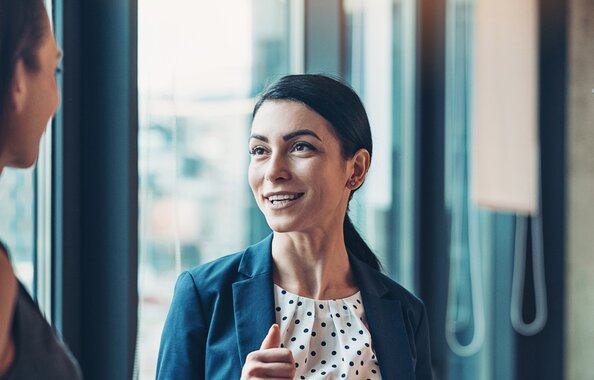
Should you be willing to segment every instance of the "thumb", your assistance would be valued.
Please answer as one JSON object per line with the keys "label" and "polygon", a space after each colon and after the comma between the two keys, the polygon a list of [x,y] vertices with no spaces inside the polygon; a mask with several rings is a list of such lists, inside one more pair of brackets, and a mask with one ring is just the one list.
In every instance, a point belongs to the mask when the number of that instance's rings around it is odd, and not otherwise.
{"label": "thumb", "polygon": [[267,349],[274,348],[278,348],[280,345],[280,329],[277,323],[273,324],[269,330],[267,335],[262,342],[260,349],[262,350]]}

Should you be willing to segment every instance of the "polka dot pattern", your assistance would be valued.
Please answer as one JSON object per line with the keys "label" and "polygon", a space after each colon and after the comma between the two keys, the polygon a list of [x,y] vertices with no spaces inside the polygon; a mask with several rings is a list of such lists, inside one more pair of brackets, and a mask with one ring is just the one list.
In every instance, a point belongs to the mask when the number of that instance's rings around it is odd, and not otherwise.
{"label": "polka dot pattern", "polygon": [[274,284],[276,321],[280,327],[282,345],[292,351],[296,364],[295,379],[326,379],[331,378],[374,379],[382,379],[365,317],[360,292],[346,298],[334,300],[317,300],[295,295]]}

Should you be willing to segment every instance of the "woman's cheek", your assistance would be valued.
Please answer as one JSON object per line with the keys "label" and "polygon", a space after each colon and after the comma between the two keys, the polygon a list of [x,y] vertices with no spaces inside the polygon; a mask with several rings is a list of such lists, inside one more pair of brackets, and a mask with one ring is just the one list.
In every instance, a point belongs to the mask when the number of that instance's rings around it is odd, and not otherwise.
{"label": "woman's cheek", "polygon": [[257,166],[253,161],[249,163],[248,174],[248,181],[251,188],[254,193],[254,196],[256,196],[256,193],[258,181],[258,171]]}

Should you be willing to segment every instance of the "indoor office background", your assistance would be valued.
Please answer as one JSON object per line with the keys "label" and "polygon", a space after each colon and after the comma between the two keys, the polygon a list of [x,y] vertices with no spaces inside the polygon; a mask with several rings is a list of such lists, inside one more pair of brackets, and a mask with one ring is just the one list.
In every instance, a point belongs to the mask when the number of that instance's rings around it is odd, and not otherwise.
{"label": "indoor office background", "polygon": [[2,178],[0,234],[11,250],[16,271],[77,357],[87,379],[154,379],[159,340],[177,275],[183,270],[247,246],[270,233],[252,198],[246,177],[251,112],[256,95],[272,80],[288,73],[326,73],[345,79],[360,94],[369,113],[374,141],[374,157],[369,179],[350,207],[354,221],[380,258],[386,273],[421,297],[428,308],[435,378],[471,380],[594,379],[589,362],[593,356],[594,268],[590,227],[594,222],[594,4],[587,0],[534,0],[521,2],[533,26],[532,51],[509,45],[515,60],[534,59],[534,70],[527,77],[501,78],[500,94],[514,95],[533,80],[534,145],[524,149],[536,157],[534,180],[537,207],[530,214],[477,206],[473,196],[473,159],[477,145],[473,120],[480,111],[476,93],[484,67],[493,59],[476,41],[484,37],[485,25],[502,18],[478,12],[489,4],[515,4],[507,0],[85,0],[48,0],[57,39],[64,52],[59,80],[63,103],[45,136],[37,168],[26,171],[6,170]]}

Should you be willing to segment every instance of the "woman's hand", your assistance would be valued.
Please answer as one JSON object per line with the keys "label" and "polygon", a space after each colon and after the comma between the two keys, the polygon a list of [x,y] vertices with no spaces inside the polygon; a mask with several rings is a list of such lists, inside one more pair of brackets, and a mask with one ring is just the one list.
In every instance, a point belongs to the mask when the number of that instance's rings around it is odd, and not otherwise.
{"label": "woman's hand", "polygon": [[291,351],[287,348],[280,348],[280,329],[277,324],[273,324],[263,341],[259,350],[252,352],[247,355],[245,365],[243,366],[241,380],[256,379],[268,379],[272,378],[279,379],[293,379],[295,372],[295,362]]}
{"label": "woman's hand", "polygon": [[14,346],[11,335],[12,322],[18,286],[10,263],[5,253],[0,247],[0,378],[9,369],[14,357]]}

